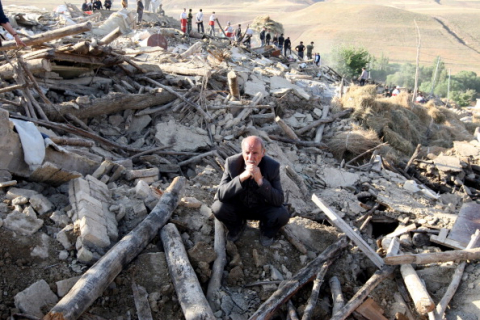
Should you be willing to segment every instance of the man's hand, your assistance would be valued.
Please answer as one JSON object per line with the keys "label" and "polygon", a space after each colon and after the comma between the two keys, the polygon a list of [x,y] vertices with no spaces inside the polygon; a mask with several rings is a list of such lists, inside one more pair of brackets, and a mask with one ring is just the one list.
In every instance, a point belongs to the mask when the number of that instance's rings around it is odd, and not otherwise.
{"label": "man's hand", "polygon": [[245,171],[240,174],[240,179],[242,182],[250,178],[254,179],[256,183],[260,186],[263,184],[263,177],[259,168],[253,164],[247,164],[245,168]]}

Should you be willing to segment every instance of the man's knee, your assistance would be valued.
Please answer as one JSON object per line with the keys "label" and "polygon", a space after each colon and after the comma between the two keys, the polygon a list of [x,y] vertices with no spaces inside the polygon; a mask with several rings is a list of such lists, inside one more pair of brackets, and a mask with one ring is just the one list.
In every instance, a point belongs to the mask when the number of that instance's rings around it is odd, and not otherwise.
{"label": "man's knee", "polygon": [[280,206],[282,207],[279,207],[276,213],[277,217],[277,223],[282,226],[286,225],[288,223],[290,216],[290,214],[285,206]]}

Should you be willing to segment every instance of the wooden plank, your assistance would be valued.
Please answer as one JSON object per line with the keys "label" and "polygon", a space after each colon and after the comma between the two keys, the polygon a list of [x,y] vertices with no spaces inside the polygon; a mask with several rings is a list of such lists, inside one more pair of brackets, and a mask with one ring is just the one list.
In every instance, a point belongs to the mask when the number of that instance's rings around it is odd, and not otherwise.
{"label": "wooden plank", "polygon": [[384,264],[383,260],[358,234],[354,232],[352,228],[331,209],[323,203],[324,202],[313,193],[312,198],[313,202],[326,214],[332,224],[334,225],[348,236],[360,249],[363,253],[367,255],[370,259],[378,268],[382,268]]}
{"label": "wooden plank", "polygon": [[384,310],[372,299],[371,298],[367,298],[367,300],[361,305],[356,309],[356,311],[366,318],[370,320],[388,320],[384,315],[383,317]]}
{"label": "wooden plank", "polygon": [[463,203],[457,218],[448,236],[449,239],[456,241],[460,243],[465,247],[467,246],[472,236],[478,228],[480,230],[480,204],[473,202]]}

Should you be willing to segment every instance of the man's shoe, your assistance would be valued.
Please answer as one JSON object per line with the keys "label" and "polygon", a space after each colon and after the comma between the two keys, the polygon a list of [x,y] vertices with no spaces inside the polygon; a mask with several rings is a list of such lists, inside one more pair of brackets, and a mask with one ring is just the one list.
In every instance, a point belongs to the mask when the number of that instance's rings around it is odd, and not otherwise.
{"label": "man's shoe", "polygon": [[274,237],[269,237],[262,235],[260,237],[260,244],[263,246],[267,247],[271,246],[274,242]]}
{"label": "man's shoe", "polygon": [[227,236],[227,240],[230,241],[235,242],[239,240],[246,228],[246,222],[243,222],[243,223],[239,229],[235,230],[228,230]]}

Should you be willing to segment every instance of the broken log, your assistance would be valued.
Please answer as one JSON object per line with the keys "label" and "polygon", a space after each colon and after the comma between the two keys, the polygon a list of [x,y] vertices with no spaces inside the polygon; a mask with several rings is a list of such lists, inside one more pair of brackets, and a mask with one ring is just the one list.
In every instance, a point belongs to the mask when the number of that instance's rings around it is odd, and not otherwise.
{"label": "broken log", "polygon": [[138,320],[153,320],[153,318],[151,312],[150,305],[148,299],[148,294],[145,289],[144,287],[137,285],[133,280],[132,283],[132,288],[135,306],[136,308]]}
{"label": "broken log", "polygon": [[354,111],[352,110],[354,109],[346,109],[346,110],[333,114],[330,118],[320,119],[312,122],[308,125],[296,131],[296,134],[300,135],[321,124],[332,122],[339,118],[349,114]]}
{"label": "broken log", "polygon": [[279,286],[279,287],[257,310],[250,318],[249,320],[259,320],[270,319],[276,309],[282,305],[287,301],[302,287],[307,283],[313,280],[316,276],[318,270],[326,261],[335,259],[336,255],[340,252],[340,250],[346,247],[348,242],[346,237],[342,237],[337,241],[329,246],[318,256],[302,269],[291,279],[283,281]]}
{"label": "broken log", "polygon": [[330,278],[329,283],[332,296],[333,307],[332,308],[332,314],[334,314],[342,308],[345,304],[345,300],[341,289],[341,285],[339,279],[335,276],[334,276]]}
{"label": "broken log", "polygon": [[269,138],[273,140],[289,143],[304,147],[316,147],[322,149],[326,149],[329,147],[323,143],[319,143],[312,141],[308,141],[294,140],[282,137],[275,135],[269,135]]}
{"label": "broken log", "polygon": [[[12,85],[7,87],[1,88],[0,89],[0,93],[3,93],[11,91],[21,89],[23,89],[28,85],[24,84],[19,84],[15,85]],[[13,102],[12,103],[13,105]]]}
{"label": "broken log", "polygon": [[322,285],[324,281],[323,279],[332,261],[328,261],[323,264],[323,265],[320,270],[317,274],[316,278],[313,285],[312,292],[309,298],[301,320],[309,320],[312,316],[315,307],[317,302],[320,291],[321,285]]}
{"label": "broken log", "polygon": [[180,167],[189,164],[197,162],[201,160],[206,157],[214,155],[213,156],[217,155],[216,154],[216,150],[212,150],[212,151],[207,152],[193,157],[187,160],[183,161],[177,164],[180,166]]}
{"label": "broken log", "polygon": [[120,27],[117,27],[108,34],[98,41],[98,45],[107,45],[113,41],[117,38],[122,35],[122,33],[120,29]]}
{"label": "broken log", "polygon": [[312,198],[313,202],[326,214],[330,222],[348,236],[360,249],[378,268],[382,268],[384,261],[358,234],[354,232],[348,224],[331,209],[323,203],[324,202],[313,193]]}
{"label": "broken log", "polygon": [[[323,136],[323,132],[325,127],[325,123],[323,123],[317,128],[314,140],[316,142],[321,142]],[[330,110],[330,105],[328,104],[323,108],[321,119],[323,119],[323,120],[328,118],[328,114]]]}
{"label": "broken log", "polygon": [[[462,279],[464,270],[466,266],[466,262],[462,261],[457,267],[455,271],[451,281],[444,295],[441,300],[437,305],[435,311],[435,318],[439,320],[443,319],[443,316],[450,301],[453,297]],[[470,249],[475,247],[480,237],[480,232],[477,228],[476,232],[472,236],[470,241],[466,248],[466,249]]]}
{"label": "broken log", "polygon": [[350,160],[345,164],[346,166],[358,159],[375,150],[383,146],[388,145],[388,143],[386,142],[384,142],[362,153],[354,158]]}
{"label": "broken log", "polygon": [[408,291],[414,303],[416,309],[419,314],[424,315],[435,309],[435,305],[434,302],[428,293],[426,288],[422,281],[414,269],[410,264],[402,264],[400,270],[403,278]]}
{"label": "broken log", "polygon": [[409,160],[406,165],[404,169],[404,172],[408,173],[408,170],[410,166],[415,159],[418,155],[421,147],[421,144],[418,144],[414,152]]}
{"label": "broken log", "polygon": [[161,70],[166,73],[171,73],[181,75],[192,76],[196,76],[209,77],[211,72],[209,68],[201,67],[203,68],[194,68],[190,65],[161,64],[160,68]]}
{"label": "broken log", "polygon": [[164,247],[170,276],[173,282],[179,302],[186,320],[216,320],[211,308],[206,299],[194,270],[189,261],[180,233],[174,224],[170,223],[161,228],[160,235]]}
{"label": "broken log", "polygon": [[215,228],[214,243],[214,250],[216,254],[216,258],[213,264],[212,270],[212,274],[208,285],[206,298],[212,307],[217,305],[216,300],[220,289],[223,276],[224,268],[227,263],[227,259],[225,242],[225,231],[222,223],[218,220],[214,219]]}
{"label": "broken log", "polygon": [[[32,36],[27,39],[22,39],[24,43],[28,46],[39,45],[49,41],[62,38],[68,36],[77,34],[88,31],[92,30],[92,24],[89,22],[85,22],[87,23],[78,24],[57,29],[38,34]],[[5,51],[14,49],[18,48],[15,41],[6,41],[0,47],[0,51]]]}
{"label": "broken log", "polygon": [[480,260],[480,248],[475,248],[473,249],[455,250],[443,252],[430,253],[416,254],[406,254],[384,258],[385,263],[390,265],[409,264],[426,264],[433,263],[446,262],[460,260],[464,261],[467,260]]}
{"label": "broken log", "polygon": [[391,275],[394,271],[396,267],[386,265],[375,272],[371,278],[367,281],[363,287],[359,289],[356,293],[349,301],[346,305],[335,313],[330,320],[345,320],[357,307],[361,305],[364,300],[373,289],[386,278]]}
{"label": "broken log", "polygon": [[0,188],[2,188],[16,185],[17,184],[17,180],[12,180],[10,181],[0,182]]}
{"label": "broken log", "polygon": [[227,75],[229,90],[230,90],[230,94],[234,99],[239,100],[240,100],[240,93],[238,81],[237,76],[234,70],[231,70]]}
{"label": "broken log", "polygon": [[[52,66],[49,60],[45,59],[33,59],[25,62],[27,66],[28,69],[33,73],[38,73],[49,72],[52,70]],[[12,64],[14,65],[9,64],[5,64],[2,66],[0,66],[0,74],[2,75],[2,79],[13,79],[13,78],[15,74],[15,66],[14,68],[15,63]]]}
{"label": "broken log", "polygon": [[278,115],[275,119],[275,121],[283,131],[290,139],[295,140],[299,140],[298,136],[295,133],[290,127],[290,126],[283,121]]}
{"label": "broken log", "polygon": [[159,88],[155,93],[134,94],[112,93],[84,104],[78,104],[78,108],[70,103],[63,103],[55,105],[55,108],[45,106],[44,110],[50,120],[61,121],[63,116],[68,113],[69,113],[81,119],[86,119],[102,115],[114,113],[130,109],[135,110],[139,110],[165,103],[172,101],[175,97],[170,93]]}
{"label": "broken log", "polygon": [[285,168],[287,174],[298,187],[303,195],[304,198],[307,199],[310,193],[307,187],[306,186],[303,178],[299,176],[299,174],[292,168],[288,165],[286,165]]}
{"label": "broken log", "polygon": [[287,320],[300,320],[298,316],[295,308],[292,301],[290,299],[287,304],[288,310],[288,316]]}
{"label": "broken log", "polygon": [[191,46],[184,52],[180,54],[180,57],[184,59],[199,51],[201,51],[201,46],[202,48],[203,42],[201,41],[197,41],[199,42],[196,42]]}
{"label": "broken log", "polygon": [[93,143],[95,142],[87,140],[78,138],[54,137],[50,137],[51,140],[55,143],[59,145],[78,146],[87,147],[91,147],[95,144]]}
{"label": "broken log", "polygon": [[150,243],[157,234],[159,229],[163,227],[170,218],[178,203],[183,194],[183,190],[185,185],[185,178],[181,177],[177,177],[165,191],[161,198],[155,207],[145,219],[115,245],[89,269],[85,272],[72,288],[46,315],[42,320],[74,320],[80,317],[82,313],[90,307],[97,298],[101,296],[103,292],[121,271],[127,265]]}

